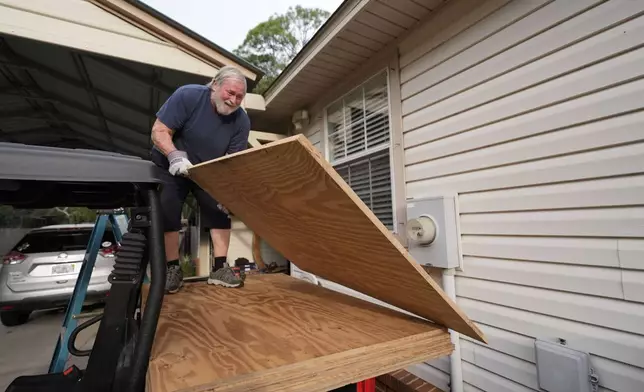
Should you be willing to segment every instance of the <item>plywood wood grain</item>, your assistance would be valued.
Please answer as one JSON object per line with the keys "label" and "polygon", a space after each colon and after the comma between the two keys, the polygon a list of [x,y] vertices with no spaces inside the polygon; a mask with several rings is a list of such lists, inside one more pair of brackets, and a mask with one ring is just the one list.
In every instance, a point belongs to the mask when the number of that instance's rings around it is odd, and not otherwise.
{"label": "plywood wood grain", "polygon": [[249,275],[243,288],[232,289],[208,285],[204,282],[187,283],[179,293],[165,296],[153,347],[147,376],[147,390],[155,392],[187,391],[266,392],[308,392],[325,391],[451,353],[453,349],[448,332],[432,323],[282,274]]}
{"label": "plywood wood grain", "polygon": [[190,171],[190,178],[224,205],[276,250],[304,270],[373,297],[479,340],[486,341],[482,333],[429,275],[417,264],[390,231],[386,228],[304,136],[298,135],[194,166]]}

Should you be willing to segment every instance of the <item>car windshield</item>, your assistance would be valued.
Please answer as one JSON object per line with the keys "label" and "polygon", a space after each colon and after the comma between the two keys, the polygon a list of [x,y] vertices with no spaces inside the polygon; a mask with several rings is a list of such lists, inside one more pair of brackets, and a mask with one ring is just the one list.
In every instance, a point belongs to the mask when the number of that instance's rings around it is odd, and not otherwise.
{"label": "car windshield", "polygon": [[[25,254],[34,253],[57,252],[63,252],[83,250],[87,248],[90,239],[92,228],[74,228],[72,229],[61,229],[37,231],[27,234],[14,248],[15,251]],[[112,231],[107,228],[101,242],[103,247],[112,246],[115,242]]]}

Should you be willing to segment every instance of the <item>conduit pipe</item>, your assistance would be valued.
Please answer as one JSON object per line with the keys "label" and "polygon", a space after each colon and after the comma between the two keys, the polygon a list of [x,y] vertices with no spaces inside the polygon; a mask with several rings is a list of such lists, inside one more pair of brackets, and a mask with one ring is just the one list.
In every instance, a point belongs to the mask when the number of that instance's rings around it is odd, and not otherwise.
{"label": "conduit pipe", "polygon": [[[463,392],[463,386],[462,365],[460,343],[460,334],[450,328],[449,330],[451,341],[454,346],[454,350],[450,356],[450,392]],[[455,268],[442,269],[442,278],[443,288],[445,292],[454,302],[456,301],[455,288]]]}

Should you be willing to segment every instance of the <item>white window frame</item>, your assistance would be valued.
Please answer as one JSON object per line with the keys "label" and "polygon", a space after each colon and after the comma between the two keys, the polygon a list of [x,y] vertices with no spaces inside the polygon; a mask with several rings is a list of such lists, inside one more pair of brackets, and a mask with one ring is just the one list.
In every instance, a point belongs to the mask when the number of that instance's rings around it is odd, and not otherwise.
{"label": "white window frame", "polygon": [[[396,203],[394,159],[393,154],[394,126],[393,128],[391,93],[391,77],[389,67],[385,66],[375,72],[369,77],[363,80],[348,91],[323,107],[323,125],[322,129],[323,133],[323,153],[325,158],[334,168],[338,165],[358,160],[376,153],[387,150],[389,161],[390,182],[392,221],[392,227],[389,231],[397,235],[398,231],[398,221]],[[346,157],[341,158],[334,161],[330,160],[329,145],[328,109],[339,101],[350,95],[377,77],[382,77],[383,73],[386,82],[388,121],[389,131],[389,139],[386,144]]]}

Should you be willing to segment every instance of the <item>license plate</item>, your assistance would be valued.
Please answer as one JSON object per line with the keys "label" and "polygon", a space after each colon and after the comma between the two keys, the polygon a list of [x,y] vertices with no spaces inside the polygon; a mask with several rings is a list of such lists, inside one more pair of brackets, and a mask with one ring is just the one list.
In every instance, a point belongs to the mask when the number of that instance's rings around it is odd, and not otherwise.
{"label": "license plate", "polygon": [[52,266],[52,274],[66,274],[73,273],[75,270],[75,264],[58,264],[60,265],[56,265]]}

